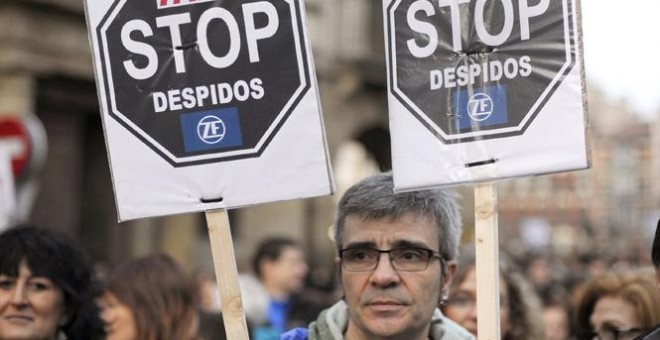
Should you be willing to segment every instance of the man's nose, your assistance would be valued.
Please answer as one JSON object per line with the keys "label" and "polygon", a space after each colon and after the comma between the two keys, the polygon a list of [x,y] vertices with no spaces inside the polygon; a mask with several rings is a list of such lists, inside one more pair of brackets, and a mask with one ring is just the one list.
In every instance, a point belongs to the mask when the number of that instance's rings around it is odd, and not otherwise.
{"label": "man's nose", "polygon": [[387,287],[391,286],[396,285],[400,282],[400,278],[399,274],[392,264],[388,253],[381,253],[376,267],[371,275],[370,280],[372,284],[381,287]]}

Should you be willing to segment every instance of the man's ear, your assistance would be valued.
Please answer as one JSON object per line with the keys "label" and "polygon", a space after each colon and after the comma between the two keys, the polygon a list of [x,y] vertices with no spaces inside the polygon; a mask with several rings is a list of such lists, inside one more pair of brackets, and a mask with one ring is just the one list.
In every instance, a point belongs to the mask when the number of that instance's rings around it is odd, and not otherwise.
{"label": "man's ear", "polygon": [[335,257],[335,259],[334,261],[336,265],[336,268],[338,275],[339,280],[341,281],[342,277],[342,273],[341,260],[339,257]]}
{"label": "man's ear", "polygon": [[448,296],[449,292],[449,288],[457,271],[458,266],[455,260],[447,261],[446,260],[444,272],[444,276],[441,283],[442,285],[441,289],[441,293],[442,297]]}
{"label": "man's ear", "polygon": [[272,271],[276,261],[272,259],[265,257],[259,261],[259,267],[262,274],[265,273],[269,273]]}

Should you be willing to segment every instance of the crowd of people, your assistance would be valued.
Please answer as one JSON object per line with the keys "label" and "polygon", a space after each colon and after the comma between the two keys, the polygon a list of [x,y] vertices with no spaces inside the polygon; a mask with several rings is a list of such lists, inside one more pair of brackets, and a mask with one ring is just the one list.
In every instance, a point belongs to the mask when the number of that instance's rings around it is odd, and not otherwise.
{"label": "crowd of people", "polygon": [[[251,339],[257,340],[418,339],[474,339],[478,337],[476,267],[473,248],[460,244],[462,226],[456,194],[447,188],[393,194],[392,174],[386,173],[370,177],[351,187],[339,201],[332,237],[337,251],[337,286],[332,290],[313,289],[305,284],[309,273],[303,245],[296,240],[280,237],[266,239],[255,249],[251,272],[238,275]],[[62,235],[29,226],[18,226],[0,233],[0,339],[216,340],[226,338],[214,280],[208,275],[190,275],[169,255],[156,254],[132,260],[115,267],[106,275],[99,277],[84,254]],[[587,265],[572,275],[553,272],[550,258],[540,254],[517,258],[500,253],[500,331],[504,340],[563,339],[660,339],[660,231],[656,231],[650,263],[616,269],[603,262],[590,273]]]}

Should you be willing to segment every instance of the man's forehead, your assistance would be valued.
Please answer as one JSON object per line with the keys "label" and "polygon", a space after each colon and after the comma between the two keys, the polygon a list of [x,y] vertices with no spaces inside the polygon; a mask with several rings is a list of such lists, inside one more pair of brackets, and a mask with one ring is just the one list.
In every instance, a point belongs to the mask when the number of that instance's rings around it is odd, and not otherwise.
{"label": "man's forehead", "polygon": [[346,220],[343,240],[344,248],[350,244],[359,244],[365,246],[381,246],[386,245],[394,247],[399,246],[413,246],[424,247],[434,249],[437,242],[437,233],[436,228],[430,218],[423,217],[413,214],[407,214],[398,218],[394,218],[389,217],[376,219],[365,219],[358,216],[348,216]]}
{"label": "man's forehead", "polygon": [[377,216],[372,214],[366,213],[361,213],[357,212],[346,215],[346,222],[350,221],[357,222],[361,221],[364,222],[369,222],[374,221],[387,223],[406,222],[418,224],[428,223],[429,224],[433,224],[434,216],[418,212],[412,211],[407,211],[407,212],[388,214],[390,215]]}

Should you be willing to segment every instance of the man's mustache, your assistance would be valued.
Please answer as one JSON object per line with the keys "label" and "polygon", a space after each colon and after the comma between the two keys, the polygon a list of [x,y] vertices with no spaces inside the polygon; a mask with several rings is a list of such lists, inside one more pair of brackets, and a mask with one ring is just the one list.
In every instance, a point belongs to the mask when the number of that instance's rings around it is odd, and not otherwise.
{"label": "man's mustache", "polygon": [[408,305],[412,304],[411,298],[402,292],[394,290],[386,292],[380,291],[373,291],[364,293],[361,297],[359,301],[361,305],[365,305],[372,304],[376,302],[385,302],[403,305]]}

